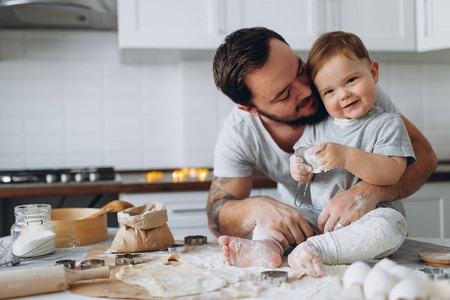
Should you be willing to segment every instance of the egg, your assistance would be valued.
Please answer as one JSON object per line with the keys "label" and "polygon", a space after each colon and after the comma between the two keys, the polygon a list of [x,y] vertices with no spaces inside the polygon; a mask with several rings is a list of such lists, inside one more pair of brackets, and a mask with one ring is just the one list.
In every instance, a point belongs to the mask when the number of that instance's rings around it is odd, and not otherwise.
{"label": "egg", "polygon": [[406,278],[412,274],[413,272],[413,270],[405,266],[399,265],[397,265],[388,271],[388,273],[393,276],[399,281]]}
{"label": "egg", "polygon": [[392,287],[395,285],[396,281],[395,277],[394,277],[380,267],[377,268],[373,267],[366,276],[364,280],[363,287],[364,296],[368,299],[378,296],[386,297],[389,293]]}
{"label": "egg", "polygon": [[362,285],[366,276],[371,269],[369,265],[362,261],[357,261],[353,263],[344,271],[343,280],[342,278],[344,288],[349,288],[354,284],[360,284]]}
{"label": "egg", "polygon": [[376,263],[373,267],[374,268],[378,268],[382,269],[387,272],[388,272],[397,265],[395,262],[387,258],[383,258],[383,259]]}
{"label": "egg", "polygon": [[410,276],[398,282],[391,290],[389,294],[389,300],[397,300],[401,299],[408,300],[424,299],[428,299],[427,294],[421,285],[421,280],[413,276]]}

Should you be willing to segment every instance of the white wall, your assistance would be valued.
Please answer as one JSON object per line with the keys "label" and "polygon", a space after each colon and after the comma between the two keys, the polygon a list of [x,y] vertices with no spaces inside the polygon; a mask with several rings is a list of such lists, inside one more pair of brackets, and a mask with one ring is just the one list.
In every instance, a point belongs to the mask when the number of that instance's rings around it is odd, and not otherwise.
{"label": "white wall", "polygon": [[[214,144],[224,118],[232,106],[232,102],[224,97],[214,86],[210,60],[155,64],[122,64],[117,46],[117,32],[9,30],[0,30],[0,169],[80,167],[112,165],[117,169],[167,168],[212,166]],[[446,115],[450,108],[450,94],[446,88],[450,79],[450,56],[428,58],[394,59],[380,55],[381,79],[379,84],[390,94],[402,111],[431,141],[440,159],[450,159],[450,118]]]}

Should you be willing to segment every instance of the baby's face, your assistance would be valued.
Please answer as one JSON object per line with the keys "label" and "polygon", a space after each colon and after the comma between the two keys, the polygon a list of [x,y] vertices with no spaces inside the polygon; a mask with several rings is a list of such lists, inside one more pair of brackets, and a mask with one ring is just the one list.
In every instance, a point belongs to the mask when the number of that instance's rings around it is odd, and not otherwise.
{"label": "baby's face", "polygon": [[378,81],[378,64],[376,61],[360,60],[355,57],[351,59],[341,55],[338,55],[328,60],[317,73],[315,78],[314,83],[325,106],[329,114],[333,117],[343,119],[354,119],[362,117],[366,114],[373,108],[376,95],[376,84]]}

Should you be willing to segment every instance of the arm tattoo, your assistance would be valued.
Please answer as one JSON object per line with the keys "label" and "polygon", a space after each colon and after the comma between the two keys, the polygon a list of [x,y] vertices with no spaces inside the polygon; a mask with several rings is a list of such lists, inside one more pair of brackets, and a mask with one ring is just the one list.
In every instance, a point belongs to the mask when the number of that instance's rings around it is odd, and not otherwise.
{"label": "arm tattoo", "polygon": [[229,200],[234,198],[234,196],[226,190],[224,186],[231,180],[227,178],[214,177],[212,183],[209,194],[207,205],[208,222],[212,230],[216,232],[220,233],[219,215],[222,208],[225,203]]}

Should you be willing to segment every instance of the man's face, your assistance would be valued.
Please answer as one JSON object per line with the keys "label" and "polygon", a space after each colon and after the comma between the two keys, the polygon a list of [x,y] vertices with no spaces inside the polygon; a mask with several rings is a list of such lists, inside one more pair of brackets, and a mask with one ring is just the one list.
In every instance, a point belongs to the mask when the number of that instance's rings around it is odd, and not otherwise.
{"label": "man's face", "polygon": [[270,40],[270,52],[268,60],[262,68],[255,72],[246,76],[246,83],[253,95],[252,102],[255,107],[253,113],[261,115],[262,117],[274,122],[295,126],[302,125],[313,122],[318,112],[323,112],[319,104],[318,98],[312,87],[312,82],[306,72],[306,65],[295,53],[288,45],[276,39]]}

